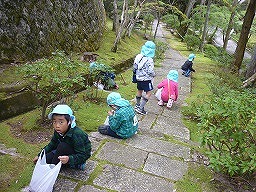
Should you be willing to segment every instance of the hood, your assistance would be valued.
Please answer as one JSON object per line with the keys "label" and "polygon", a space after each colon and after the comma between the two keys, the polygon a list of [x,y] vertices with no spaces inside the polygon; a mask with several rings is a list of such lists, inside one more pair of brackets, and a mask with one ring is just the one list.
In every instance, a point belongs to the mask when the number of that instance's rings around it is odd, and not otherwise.
{"label": "hood", "polygon": [[196,57],[195,54],[193,54],[193,53],[189,55],[188,60],[190,61],[194,61],[192,60]]}
{"label": "hood", "polygon": [[109,94],[107,98],[107,104],[110,105],[115,105],[121,107],[125,106],[129,106],[130,105],[129,101],[122,98],[121,99],[121,95],[120,94],[116,92],[113,92]]}
{"label": "hood", "polygon": [[61,104],[62,105],[57,105],[53,110],[53,111],[48,114],[48,118],[51,119],[52,119],[53,114],[68,115],[70,116],[71,120],[71,128],[74,128],[76,126],[75,117],[73,114],[73,112],[71,108],[67,105]]}
{"label": "hood", "polygon": [[153,58],[155,56],[155,52],[156,46],[154,42],[152,41],[148,41],[142,46],[141,50],[141,54],[146,57],[149,57]]}
{"label": "hood", "polygon": [[171,80],[175,82],[178,82],[178,71],[174,70],[170,70],[167,76],[167,79]]}

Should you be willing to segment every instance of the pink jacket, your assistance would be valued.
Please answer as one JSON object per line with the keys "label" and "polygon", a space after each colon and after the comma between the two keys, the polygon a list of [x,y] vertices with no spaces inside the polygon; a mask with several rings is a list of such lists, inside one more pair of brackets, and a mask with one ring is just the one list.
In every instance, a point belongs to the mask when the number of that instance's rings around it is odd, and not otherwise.
{"label": "pink jacket", "polygon": [[[169,97],[168,86],[168,79],[164,79],[161,83],[159,83],[157,87],[158,89],[163,88],[161,93],[161,97],[164,102],[168,102]],[[169,80],[170,91],[170,95],[173,100],[176,101],[178,97],[178,83],[171,80]]]}

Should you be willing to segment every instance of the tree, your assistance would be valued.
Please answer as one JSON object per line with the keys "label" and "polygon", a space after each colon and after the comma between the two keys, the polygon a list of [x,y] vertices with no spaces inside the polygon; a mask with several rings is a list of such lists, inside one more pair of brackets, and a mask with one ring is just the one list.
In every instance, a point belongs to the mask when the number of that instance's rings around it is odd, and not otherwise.
{"label": "tree", "polygon": [[37,61],[33,63],[28,63],[20,67],[19,71],[24,78],[29,88],[41,102],[42,108],[41,118],[42,122],[45,119],[46,109],[49,104],[53,102],[58,101],[66,97],[74,95],[75,92],[78,87],[81,88],[85,86],[84,82],[85,80],[85,74],[88,74],[88,67],[84,63],[80,61],[72,60],[68,57],[67,57],[63,51],[55,51],[51,59],[42,59]]}
{"label": "tree", "polygon": [[247,67],[246,72],[246,76],[244,77],[248,78],[251,77],[255,72],[256,74],[256,45],[255,45],[252,57],[251,56],[251,60]]}
{"label": "tree", "polygon": [[118,34],[119,22],[118,9],[117,4],[117,0],[114,0],[113,3],[113,8],[114,6],[113,13],[113,25],[112,30],[115,31],[116,35]]}
{"label": "tree", "polygon": [[210,10],[210,8],[212,0],[208,0],[207,8],[206,13],[204,27],[202,38],[202,40],[200,46],[200,51],[203,52],[204,45],[206,40],[206,36],[207,30],[206,32],[208,25]]}
{"label": "tree", "polygon": [[232,5],[230,9],[231,9],[231,13],[230,18],[226,32],[223,45],[223,48],[226,50],[229,38],[230,38],[230,34],[233,27],[235,14],[236,14],[236,9],[238,2],[238,0],[233,0],[233,1]]}
{"label": "tree", "polygon": [[246,79],[243,83],[243,86],[244,88],[249,86],[254,83],[255,83],[256,79],[256,45],[254,48],[253,56],[252,54],[251,60],[247,67],[246,71],[246,75],[245,76],[247,80]]}
{"label": "tree", "polygon": [[112,48],[111,49],[112,52],[116,52],[117,50],[117,46],[120,41],[122,33],[124,29],[125,25],[127,21],[128,13],[128,0],[124,0],[123,5],[122,13],[121,18],[121,22],[118,29],[115,41]]}
{"label": "tree", "polygon": [[190,18],[190,15],[194,5],[196,2],[196,0],[189,0],[189,2],[186,9],[185,13],[188,18]]}
{"label": "tree", "polygon": [[134,14],[137,7],[138,5],[139,7],[137,13],[134,19],[133,18],[133,17],[130,18],[130,22],[129,22],[127,30],[128,30],[128,37],[132,36],[131,35],[131,33],[134,27],[136,22],[138,21],[139,17],[140,17],[144,2],[146,1],[144,0],[141,2],[135,1],[134,5],[135,9],[134,7]]}
{"label": "tree", "polygon": [[235,51],[235,58],[233,64],[230,68],[233,73],[238,73],[241,67],[242,62],[244,55],[245,50],[247,42],[248,42],[248,37],[253,20],[255,15],[256,5],[256,0],[250,0],[249,4],[247,8],[246,13],[244,17],[244,21],[242,27],[242,28],[238,42],[237,47]]}

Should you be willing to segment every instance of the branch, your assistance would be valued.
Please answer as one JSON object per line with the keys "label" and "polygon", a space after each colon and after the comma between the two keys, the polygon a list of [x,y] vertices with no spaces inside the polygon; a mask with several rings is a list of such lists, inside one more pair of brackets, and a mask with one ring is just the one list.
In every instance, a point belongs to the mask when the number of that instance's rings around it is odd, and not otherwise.
{"label": "branch", "polygon": [[243,80],[243,84],[242,87],[245,88],[247,87],[256,81],[256,73],[254,73],[251,77],[244,81]]}

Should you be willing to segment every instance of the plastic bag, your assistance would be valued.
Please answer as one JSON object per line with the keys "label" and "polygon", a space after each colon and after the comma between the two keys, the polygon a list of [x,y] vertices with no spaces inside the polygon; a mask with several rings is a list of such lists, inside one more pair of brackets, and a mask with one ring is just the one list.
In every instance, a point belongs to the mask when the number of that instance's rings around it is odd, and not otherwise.
{"label": "plastic bag", "polygon": [[156,98],[159,100],[161,100],[161,93],[163,88],[161,88],[157,90],[155,94]]}
{"label": "plastic bag", "polygon": [[51,164],[47,164],[46,162],[46,158],[45,151],[43,150],[40,155],[35,166],[33,173],[32,178],[30,182],[29,189],[30,192],[52,192],[54,184],[58,176],[62,164],[60,161],[57,165]]}

